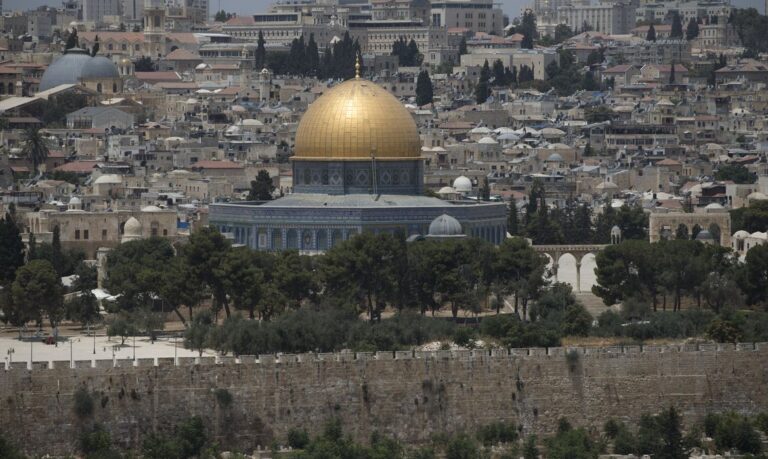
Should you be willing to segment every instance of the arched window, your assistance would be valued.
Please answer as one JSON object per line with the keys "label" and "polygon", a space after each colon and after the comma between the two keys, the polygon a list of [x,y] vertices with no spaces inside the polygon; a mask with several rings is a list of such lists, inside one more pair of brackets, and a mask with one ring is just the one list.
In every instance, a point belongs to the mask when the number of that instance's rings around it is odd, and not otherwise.
{"label": "arched window", "polygon": [[118,92],[117,85],[118,84],[114,83],[113,84],[112,92],[115,93],[117,93]]}
{"label": "arched window", "polygon": [[100,83],[98,83],[96,89],[98,93],[102,93],[102,84]]}

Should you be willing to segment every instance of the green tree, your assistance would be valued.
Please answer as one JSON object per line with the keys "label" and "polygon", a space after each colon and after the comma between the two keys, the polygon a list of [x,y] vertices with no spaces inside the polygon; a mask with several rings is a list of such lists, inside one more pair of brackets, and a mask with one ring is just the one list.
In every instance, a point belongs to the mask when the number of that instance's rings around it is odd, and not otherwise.
{"label": "green tree", "polygon": [[427,70],[422,70],[418,75],[416,87],[416,104],[419,106],[424,106],[433,102],[433,85]]}
{"label": "green tree", "polygon": [[670,35],[670,39],[682,39],[684,35],[683,32],[683,28],[682,21],[680,15],[677,11],[674,11],[672,17],[672,23]]}
{"label": "green tree", "polygon": [[264,274],[258,263],[258,259],[252,250],[246,247],[231,249],[225,258],[222,268],[225,287],[235,309],[248,311],[250,319],[255,319],[257,306],[262,301]]}
{"label": "green tree", "polygon": [[306,47],[306,58],[305,67],[306,69],[305,74],[309,76],[318,76],[320,73],[320,61],[319,52],[317,44],[315,40],[314,33],[311,33],[309,40]]}
{"label": "green tree", "polygon": [[491,74],[489,65],[487,59],[483,65],[480,72],[479,81],[475,89],[475,98],[477,103],[480,104],[484,103],[490,95],[490,76]]}
{"label": "green tree", "polygon": [[566,24],[558,24],[555,29],[554,39],[555,43],[560,43],[572,37],[574,34],[571,28]]}
{"label": "green tree", "polygon": [[751,184],[756,182],[757,176],[755,173],[751,172],[743,165],[733,165],[727,164],[718,168],[718,169],[715,173],[715,179],[724,181],[726,180],[730,180],[738,184]]}
{"label": "green tree", "polygon": [[35,319],[39,322],[42,321],[43,315],[47,317],[52,327],[56,326],[64,316],[63,299],[63,288],[57,274],[50,263],[44,260],[33,260],[17,270],[15,279],[11,287],[11,294],[14,307],[23,312],[18,314],[18,316]]}
{"label": "green tree", "polygon": [[255,180],[251,181],[250,186],[250,190],[247,199],[250,201],[263,201],[272,200],[275,189],[272,179],[267,171],[263,169],[258,172]]}
{"label": "green tree", "polygon": [[539,459],[539,452],[536,444],[537,440],[535,435],[529,435],[526,439],[523,450],[523,459]]}
{"label": "green tree", "polygon": [[169,306],[185,326],[187,325],[186,320],[179,309],[186,305],[188,311],[188,316],[191,320],[193,307],[199,303],[203,296],[203,286],[198,282],[189,266],[186,263],[184,257],[176,256],[171,259],[167,264],[165,270],[161,273],[156,293],[160,298],[164,306]]}
{"label": "green tree", "polygon": [[534,40],[536,36],[536,17],[532,10],[526,10],[523,15],[521,23],[517,31],[523,35],[523,39],[521,43],[521,48],[526,49],[533,49]]}
{"label": "green tree", "polygon": [[653,456],[662,459],[684,459],[688,457],[683,450],[682,438],[683,440],[682,431],[681,419],[676,409],[671,405],[669,409],[665,410],[656,417],[661,440],[660,450]]}
{"label": "green tree", "polygon": [[229,13],[224,10],[220,10],[215,13],[214,17],[214,21],[219,22],[226,22],[233,17],[233,14]]}
{"label": "green tree", "polygon": [[15,279],[16,270],[24,264],[24,247],[19,230],[14,218],[10,213],[6,213],[4,218],[0,220],[0,286],[6,285]]}
{"label": "green tree", "polygon": [[519,225],[518,209],[514,199],[512,199],[509,204],[507,224],[507,231],[510,235],[515,236],[519,235],[520,230]]}
{"label": "green tree", "polygon": [[114,295],[119,295],[118,304],[121,309],[129,311],[142,307],[152,307],[163,285],[163,281],[168,279],[165,275],[174,256],[173,249],[167,239],[158,237],[153,237],[148,239],[127,242],[119,245],[109,253],[106,267],[107,275],[105,283],[106,289]]}
{"label": "green tree", "polygon": [[184,334],[184,344],[186,348],[197,350],[202,357],[204,349],[209,345],[211,332],[215,327],[214,319],[212,313],[208,310],[201,312],[194,316],[190,326],[186,330]]}
{"label": "green tree", "polygon": [[263,34],[263,33],[260,29],[259,32],[257,42],[257,47],[254,53],[254,68],[259,69],[265,68],[267,63],[266,58],[265,40]]}
{"label": "green tree", "polygon": [[686,39],[690,41],[698,37],[699,33],[699,26],[698,22],[696,18],[691,18],[687,26],[686,31]]}
{"label": "green tree", "polygon": [[649,28],[646,35],[646,41],[656,42],[656,33],[655,29],[654,24],[650,24]]}
{"label": "green tree", "polygon": [[39,128],[33,127],[25,130],[22,139],[23,146],[22,149],[22,154],[32,163],[34,174],[37,174],[39,166],[45,162],[49,155],[49,149],[47,140],[43,135]]}
{"label": "green tree", "polygon": [[501,60],[498,59],[493,62],[492,70],[494,83],[495,86],[504,86],[507,84],[506,79],[505,68]]}
{"label": "green tree", "polygon": [[549,438],[545,441],[548,459],[596,459],[599,453],[599,447],[589,436],[584,429],[574,429],[566,422],[563,423],[554,437]]}
{"label": "green tree", "polygon": [[191,270],[191,274],[198,283],[207,287],[213,296],[215,310],[224,309],[227,317],[231,315],[224,276],[223,265],[231,244],[214,228],[200,228],[192,233],[189,239],[189,243],[183,248],[182,255]]}
{"label": "green tree", "polygon": [[472,437],[466,434],[458,434],[452,436],[445,448],[445,459],[479,459],[480,450],[478,445]]}
{"label": "green tree", "polygon": [[768,244],[761,244],[753,247],[747,252],[742,275],[740,277],[740,285],[747,297],[748,304],[758,304],[768,301],[768,293],[765,287],[768,283]]}
{"label": "green tree", "polygon": [[544,276],[546,269],[547,261],[545,257],[534,250],[524,238],[507,238],[500,244],[497,257],[494,263],[492,272],[496,273],[494,280],[502,293],[508,295],[514,295],[515,299],[514,305],[515,313],[519,315],[519,307],[522,306],[522,319],[527,318],[527,307],[529,300],[538,298],[545,285]]}
{"label": "green tree", "polygon": [[467,44],[465,35],[464,37],[463,35],[459,44],[459,50],[458,48],[459,55],[463,55],[468,54]]}

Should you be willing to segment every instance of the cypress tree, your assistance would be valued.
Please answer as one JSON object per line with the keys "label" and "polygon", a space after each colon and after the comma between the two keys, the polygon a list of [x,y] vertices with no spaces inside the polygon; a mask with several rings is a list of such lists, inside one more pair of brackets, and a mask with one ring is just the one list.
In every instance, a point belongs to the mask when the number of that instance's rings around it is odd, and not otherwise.
{"label": "cypress tree", "polygon": [[423,70],[418,74],[416,89],[416,101],[417,105],[422,106],[433,102],[433,86],[429,74],[427,70]]}
{"label": "cypress tree", "polygon": [[671,30],[670,34],[670,38],[675,39],[683,39],[683,28],[681,19],[679,13],[675,11],[673,15]]}
{"label": "cypress tree", "polygon": [[686,35],[686,39],[690,41],[691,40],[696,38],[699,34],[699,26],[698,22],[695,18],[691,18],[687,26]]}
{"label": "cypress tree", "polygon": [[656,33],[655,28],[653,24],[652,23],[649,27],[646,37],[646,41],[656,42]]}
{"label": "cypress tree", "polygon": [[16,270],[24,264],[24,248],[18,227],[15,221],[10,213],[6,213],[5,217],[0,220],[0,285],[6,285],[14,280]]}
{"label": "cypress tree", "polygon": [[312,33],[307,44],[306,51],[306,70],[305,75],[316,76],[320,74],[320,61],[318,47],[316,42],[314,38],[314,34]]}
{"label": "cypress tree", "polygon": [[484,103],[490,95],[490,90],[489,86],[490,74],[491,74],[489,65],[486,59],[481,70],[478,84],[475,89],[475,97],[478,104]]}
{"label": "cypress tree", "polygon": [[517,207],[516,202],[514,198],[510,201],[509,208],[508,218],[507,225],[507,229],[509,234],[514,236],[519,234],[519,226],[518,211]]}
{"label": "cypress tree", "polygon": [[266,58],[265,41],[262,30],[260,30],[258,35],[257,46],[254,56],[254,63],[256,70],[261,69],[265,67],[266,63]]}

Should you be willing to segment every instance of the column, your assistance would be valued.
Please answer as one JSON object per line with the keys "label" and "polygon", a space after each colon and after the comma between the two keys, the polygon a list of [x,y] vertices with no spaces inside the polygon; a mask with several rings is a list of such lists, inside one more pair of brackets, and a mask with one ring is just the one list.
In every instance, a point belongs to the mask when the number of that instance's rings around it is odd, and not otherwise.
{"label": "column", "polygon": [[580,281],[580,280],[581,259],[582,258],[580,258],[576,260],[576,292],[581,292]]}

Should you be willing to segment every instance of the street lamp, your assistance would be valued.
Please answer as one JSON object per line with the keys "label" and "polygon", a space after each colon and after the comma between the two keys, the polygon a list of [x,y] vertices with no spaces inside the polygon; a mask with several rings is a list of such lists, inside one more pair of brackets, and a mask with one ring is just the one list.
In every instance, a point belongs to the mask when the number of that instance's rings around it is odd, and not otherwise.
{"label": "street lamp", "polygon": [[7,359],[9,360],[9,364],[12,364],[12,356],[15,352],[15,349],[13,348],[9,348],[7,351],[7,355],[8,355]]}

